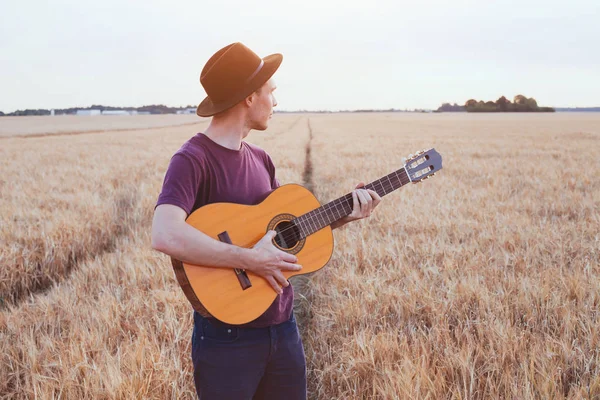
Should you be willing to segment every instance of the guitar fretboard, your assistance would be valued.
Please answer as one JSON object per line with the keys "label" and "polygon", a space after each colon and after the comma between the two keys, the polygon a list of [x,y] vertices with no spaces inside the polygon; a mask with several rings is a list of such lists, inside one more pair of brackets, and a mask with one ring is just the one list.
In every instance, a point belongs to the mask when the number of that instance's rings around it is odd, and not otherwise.
{"label": "guitar fretboard", "polygon": [[[338,220],[352,213],[353,205],[352,192],[336,199],[293,220],[298,229],[301,236],[300,239],[304,238],[320,230]],[[373,190],[382,197],[388,194],[406,184],[411,182],[404,167],[387,175],[382,178],[367,184],[364,188]]]}

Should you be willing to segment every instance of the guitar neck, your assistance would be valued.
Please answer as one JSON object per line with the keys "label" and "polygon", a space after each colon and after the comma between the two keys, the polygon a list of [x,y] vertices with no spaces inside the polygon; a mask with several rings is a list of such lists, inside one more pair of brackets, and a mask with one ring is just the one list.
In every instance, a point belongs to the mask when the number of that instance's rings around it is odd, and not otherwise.
{"label": "guitar neck", "polygon": [[[352,193],[347,194],[303,215],[298,217],[293,221],[298,228],[302,239],[343,218],[352,213],[353,205]],[[403,186],[411,182],[404,167],[364,186],[364,188],[374,190],[378,195],[382,197]]]}

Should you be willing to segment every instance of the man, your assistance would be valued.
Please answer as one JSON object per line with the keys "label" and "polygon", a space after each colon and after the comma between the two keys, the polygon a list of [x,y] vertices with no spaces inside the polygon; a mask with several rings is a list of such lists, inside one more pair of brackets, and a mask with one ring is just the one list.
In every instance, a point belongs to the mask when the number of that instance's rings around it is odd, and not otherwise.
{"label": "man", "polygon": [[[213,318],[206,310],[194,311],[194,327],[192,339],[192,356],[196,389],[200,399],[306,399],[306,366],[304,352],[293,313],[293,289],[281,271],[302,269],[295,256],[279,250],[272,243],[275,231],[269,231],[251,250],[218,241],[185,223],[187,216],[201,206],[217,202],[228,202],[242,204],[258,204],[279,185],[272,160],[264,150],[243,141],[252,129],[265,130],[277,103],[273,93],[276,87],[272,77],[282,61],[282,54],[272,54],[262,59],[241,43],[233,43],[216,52],[203,68],[200,80],[208,95],[197,108],[198,116],[213,117],[205,132],[199,133],[186,142],[172,157],[155,210],[152,231],[152,247],[183,262],[219,268],[238,268],[250,271],[266,279],[279,295],[266,312],[254,321],[240,326],[228,325]],[[381,199],[373,190],[357,189],[365,184],[360,183],[353,193],[354,208],[351,214],[333,224],[331,228],[338,228],[348,222],[369,216]]]}

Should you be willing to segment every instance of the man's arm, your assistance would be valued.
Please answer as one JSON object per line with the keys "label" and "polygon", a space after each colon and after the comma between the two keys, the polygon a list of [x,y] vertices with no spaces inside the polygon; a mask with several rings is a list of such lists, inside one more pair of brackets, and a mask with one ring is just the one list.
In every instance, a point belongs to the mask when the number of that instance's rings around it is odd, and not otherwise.
{"label": "man's arm", "polygon": [[290,284],[285,278],[281,271],[286,270],[298,271],[302,267],[296,264],[297,257],[277,249],[272,243],[275,232],[270,230],[251,250],[218,241],[196,229],[185,222],[187,214],[183,209],[174,205],[163,204],[156,207],[153,220],[152,231],[152,248],[189,264],[219,267],[246,269],[260,275],[268,281],[276,292],[281,293],[280,286],[286,287]]}
{"label": "man's arm", "polygon": [[227,244],[216,240],[194,228],[185,222],[187,216],[185,211],[179,207],[168,204],[158,205],[155,211],[152,226],[152,248],[189,264],[203,265],[219,267],[244,268],[248,261],[252,257],[251,250]]}

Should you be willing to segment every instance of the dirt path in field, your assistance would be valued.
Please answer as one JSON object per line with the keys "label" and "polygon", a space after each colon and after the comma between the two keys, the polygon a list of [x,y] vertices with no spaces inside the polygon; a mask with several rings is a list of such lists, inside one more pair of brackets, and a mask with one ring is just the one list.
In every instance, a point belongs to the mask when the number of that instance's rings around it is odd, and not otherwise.
{"label": "dirt path in field", "polygon": [[311,151],[313,135],[312,129],[309,118],[307,118],[307,125],[309,133],[309,139],[306,146],[305,159],[305,166],[303,174],[303,185],[307,188],[312,192],[313,190],[313,165],[311,155]]}
{"label": "dirt path in field", "polygon": [[[39,246],[33,246],[33,251],[39,253],[39,261],[33,263],[24,273],[28,274],[28,279],[9,279],[5,282],[0,282],[0,311],[9,305],[18,305],[32,295],[42,293],[52,288],[58,283],[68,280],[71,274],[80,264],[114,250],[120,238],[130,235],[131,226],[139,222],[139,209],[142,195],[137,184],[127,181],[127,178],[123,177],[119,186],[115,191],[111,199],[113,212],[107,216],[106,224],[107,228],[89,232],[94,237],[92,242],[84,240],[79,241],[75,238],[68,244],[69,248],[64,254],[53,254],[64,250],[50,246],[40,241]],[[143,181],[149,175],[144,171],[149,171],[151,162],[140,166],[134,176],[141,176]]]}
{"label": "dirt path in field", "polygon": [[[292,282],[295,292],[295,298],[294,311],[298,320],[299,329],[302,333],[304,326],[307,326],[306,322],[310,319],[310,303],[308,299],[308,283],[309,277],[305,275],[301,275],[293,278]],[[312,192],[313,190],[313,165],[311,155],[313,133],[309,118],[307,118],[307,127],[309,135],[305,151],[305,163],[302,181],[302,185]],[[298,120],[293,124],[295,125]]]}

